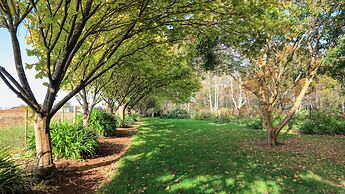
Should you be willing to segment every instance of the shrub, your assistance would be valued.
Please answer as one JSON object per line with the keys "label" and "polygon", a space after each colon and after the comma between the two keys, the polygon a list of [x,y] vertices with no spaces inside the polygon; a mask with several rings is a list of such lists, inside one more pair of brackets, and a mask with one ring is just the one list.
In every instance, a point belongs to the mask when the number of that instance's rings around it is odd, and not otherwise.
{"label": "shrub", "polygon": [[92,111],[90,118],[89,124],[89,128],[94,129],[99,135],[104,136],[115,136],[116,126],[116,121],[114,117],[110,114],[104,111],[98,110],[96,109]]}
{"label": "shrub", "polygon": [[[218,110],[215,117],[216,117],[215,121],[217,122],[224,123],[228,123],[233,122],[233,121],[235,118],[232,112],[225,108],[220,108],[222,109]],[[214,117],[213,115],[212,117]]]}
{"label": "shrub", "polygon": [[263,126],[263,120],[261,116],[252,116],[254,117],[249,117],[245,120],[247,120],[245,124],[246,126],[247,127],[251,129],[261,129],[265,128]]}
{"label": "shrub", "polygon": [[116,126],[120,128],[124,128],[128,126],[130,124],[125,120],[127,119],[121,119],[120,117],[116,117]]}
{"label": "shrub", "polygon": [[132,118],[130,119],[134,122],[132,123],[140,121],[140,115],[137,113],[133,113],[127,116],[130,118]]}
{"label": "shrub", "polygon": [[0,193],[22,193],[29,190],[30,189],[29,184],[25,181],[22,170],[21,172],[19,168],[19,167],[11,157],[7,149],[3,148],[0,148]]}
{"label": "shrub", "polygon": [[127,127],[130,123],[129,124],[128,120],[126,116],[125,119],[121,119],[119,115],[116,115],[115,117],[116,123],[116,127],[123,128]]}
{"label": "shrub", "polygon": [[187,110],[181,109],[176,109],[172,111],[167,114],[162,116],[162,118],[173,119],[186,119],[190,118],[190,115]]}
{"label": "shrub", "polygon": [[261,116],[251,116],[249,117],[239,118],[235,120],[234,121],[242,125],[246,126],[246,128],[253,129],[263,129],[263,120]]}
{"label": "shrub", "polygon": [[[52,123],[50,129],[51,135],[52,149],[54,158],[66,158],[79,159],[96,154],[99,144],[97,137],[98,135],[93,131],[89,129],[85,129],[80,125],[75,125],[69,122],[62,123]],[[29,149],[35,150],[35,140],[33,136],[30,139]]]}
{"label": "shrub", "polygon": [[293,117],[288,124],[290,130],[291,129],[301,129],[302,125],[304,125],[304,124],[309,118],[309,112],[305,110],[302,110],[300,111],[293,116]]}
{"label": "shrub", "polygon": [[309,134],[326,134],[331,135],[338,134],[345,135],[345,120],[343,117],[330,114],[331,113],[319,112],[313,112],[309,114],[309,119],[306,119],[301,125],[300,129],[302,133]]}
{"label": "shrub", "polygon": [[138,121],[140,121],[140,117],[139,114],[133,113],[134,114],[127,115],[126,114],[125,119],[121,119],[119,115],[116,115],[116,126],[122,128],[128,127],[129,125],[133,124]]}
{"label": "shrub", "polygon": [[200,112],[195,112],[194,117],[195,119],[202,120],[216,120],[216,117],[213,113],[209,112],[202,111]]}

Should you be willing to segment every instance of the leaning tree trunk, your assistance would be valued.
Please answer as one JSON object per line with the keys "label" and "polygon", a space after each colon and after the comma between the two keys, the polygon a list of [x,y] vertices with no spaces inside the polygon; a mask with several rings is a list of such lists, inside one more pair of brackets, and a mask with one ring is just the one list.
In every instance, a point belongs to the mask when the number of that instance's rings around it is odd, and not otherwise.
{"label": "leaning tree trunk", "polygon": [[124,105],[120,105],[118,109],[118,112],[121,119],[124,120],[125,118],[125,110],[126,106],[123,104]]}
{"label": "leaning tree trunk", "polygon": [[123,120],[127,119],[126,118],[126,112],[128,105],[129,104],[125,104],[122,110]]}
{"label": "leaning tree trunk", "polygon": [[83,113],[83,126],[84,128],[88,128],[88,126],[90,118],[91,112],[88,110],[84,110]]}
{"label": "leaning tree trunk", "polygon": [[35,115],[34,124],[35,137],[36,149],[36,164],[34,172],[36,177],[39,179],[44,179],[52,177],[56,172],[56,168],[54,163],[53,162],[52,154],[52,150],[50,134],[49,126],[50,122],[50,118],[47,116],[40,116],[42,115],[36,113]]}

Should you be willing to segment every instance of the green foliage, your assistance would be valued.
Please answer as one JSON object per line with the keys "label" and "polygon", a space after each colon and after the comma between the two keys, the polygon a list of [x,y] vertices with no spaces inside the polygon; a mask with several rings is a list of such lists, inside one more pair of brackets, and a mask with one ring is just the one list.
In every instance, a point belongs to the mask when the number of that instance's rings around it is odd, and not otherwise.
{"label": "green foliage", "polygon": [[140,121],[140,115],[136,113],[131,113],[133,114],[127,115],[126,114],[125,119],[121,119],[119,115],[116,115],[116,126],[122,128],[128,127],[130,125],[135,123],[136,122]]}
{"label": "green foliage", "polygon": [[339,38],[337,43],[338,45],[334,48],[330,49],[326,54],[323,65],[321,69],[321,73],[324,73],[330,75],[335,79],[339,81],[343,84],[345,84],[345,57],[344,59],[345,53],[345,37],[343,34],[343,36]]}
{"label": "green foliage", "polygon": [[167,114],[162,116],[162,118],[173,119],[186,119],[190,118],[190,115],[187,110],[181,109],[178,109],[174,110],[168,113]]}
{"label": "green foliage", "polygon": [[92,111],[90,118],[89,124],[89,128],[90,128],[96,131],[99,135],[108,137],[111,136],[115,136],[116,126],[116,122],[114,117],[110,114],[104,111],[98,110],[96,109]]}
{"label": "green foliage", "polygon": [[126,119],[121,119],[119,115],[116,115],[116,127],[120,128],[124,128],[128,126],[129,124]]}
{"label": "green foliage", "polygon": [[[92,130],[83,128],[82,125],[76,125],[72,123],[68,122],[61,123],[52,123],[50,128],[52,147],[53,154],[54,158],[64,158],[79,159],[96,154],[99,144],[97,139],[98,135]],[[35,140],[34,135],[30,137],[29,149],[35,150]]]}
{"label": "green foliage", "polygon": [[230,110],[225,108],[222,108],[218,110],[216,114],[216,118],[215,121],[217,122],[224,123],[228,123],[232,122],[235,118],[235,117]]}
{"label": "green foliage", "polygon": [[263,129],[263,120],[261,116],[254,116],[252,117],[247,117],[240,119],[239,118],[240,123],[247,127],[247,128],[254,129]]}
{"label": "green foliage", "polygon": [[23,173],[24,172],[20,171],[19,167],[15,162],[13,158],[11,158],[10,154],[7,149],[3,148],[0,148],[0,193],[4,194],[9,193],[22,193],[25,191],[30,189],[24,178]]}
{"label": "green foliage", "polygon": [[127,116],[129,117],[135,122],[139,122],[140,120],[140,114],[137,113],[133,113]]}
{"label": "green foliage", "polygon": [[345,118],[341,116],[337,116],[333,114],[329,113],[321,112],[311,112],[308,119],[304,120],[300,127],[300,131],[303,133],[308,134],[321,134],[334,135],[336,134],[345,135]]}
{"label": "green foliage", "polygon": [[195,119],[202,120],[211,120],[215,121],[217,119],[215,114],[211,113],[212,112],[198,111],[200,112],[196,112],[193,114],[193,118]]}
{"label": "green foliage", "polygon": [[304,124],[309,118],[309,111],[305,110],[302,110],[300,111],[293,116],[293,117],[288,124],[290,130],[291,129],[297,129],[297,130],[301,129],[302,125],[304,125]]}
{"label": "green foliage", "polygon": [[201,57],[203,61],[202,65],[202,69],[207,71],[208,70],[214,70],[221,62],[219,59],[219,58],[216,53],[216,51],[217,47],[220,42],[217,37],[209,36],[205,36],[207,37],[201,37],[199,38],[196,46],[197,54]]}
{"label": "green foliage", "polygon": [[129,124],[134,124],[134,123],[139,121],[140,119],[140,118],[139,114],[135,113],[128,115],[125,117],[126,122]]}

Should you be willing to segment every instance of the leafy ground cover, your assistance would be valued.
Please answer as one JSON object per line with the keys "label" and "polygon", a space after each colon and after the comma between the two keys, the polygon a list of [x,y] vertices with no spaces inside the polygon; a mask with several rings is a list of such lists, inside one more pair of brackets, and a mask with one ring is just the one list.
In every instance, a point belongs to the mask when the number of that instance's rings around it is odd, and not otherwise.
{"label": "leafy ground cover", "polygon": [[266,147],[264,143],[266,138],[264,130],[249,130],[238,124],[218,124],[208,121],[193,120],[153,119],[146,119],[140,130],[134,136],[130,148],[125,155],[119,162],[118,167],[111,182],[100,189],[100,193],[237,193],[345,193],[345,180],[345,151],[345,136],[294,135],[282,134],[279,139],[286,143],[276,148]]}

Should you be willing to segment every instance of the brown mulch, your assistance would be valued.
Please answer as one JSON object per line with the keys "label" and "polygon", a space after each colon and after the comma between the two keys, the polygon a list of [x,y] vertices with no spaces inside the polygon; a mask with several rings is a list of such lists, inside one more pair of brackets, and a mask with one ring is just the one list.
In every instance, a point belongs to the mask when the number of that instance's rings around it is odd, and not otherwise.
{"label": "brown mulch", "polygon": [[302,154],[314,154],[321,158],[326,158],[331,159],[345,165],[345,159],[344,161],[345,151],[345,136],[337,136],[333,136],[329,138],[337,138],[339,141],[321,141],[311,140],[295,137],[297,138],[292,138],[285,140],[283,140],[281,144],[275,147],[268,146],[266,141],[260,140],[258,139],[241,142],[240,146],[245,149],[252,150],[262,149],[267,150],[274,152],[286,152]]}
{"label": "brown mulch", "polygon": [[127,133],[120,137],[105,138],[101,138],[100,141],[101,146],[100,147],[99,155],[92,158],[80,161],[70,160],[60,160],[55,162],[57,167],[58,171],[56,178],[46,186],[45,190],[47,190],[49,194],[87,194],[94,193],[101,185],[111,181],[111,176],[116,168],[116,163],[120,158],[128,149],[128,145],[131,141],[131,137],[126,134],[132,134],[137,128],[127,128],[125,129],[121,129],[123,133]]}

